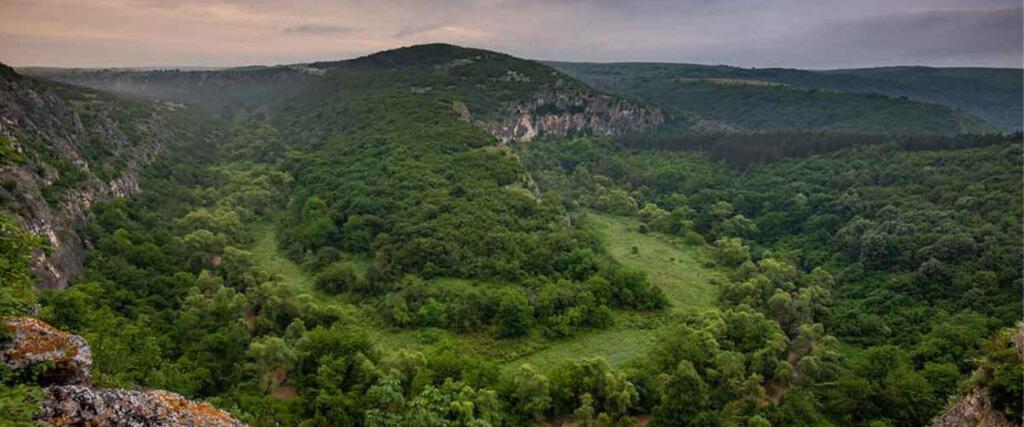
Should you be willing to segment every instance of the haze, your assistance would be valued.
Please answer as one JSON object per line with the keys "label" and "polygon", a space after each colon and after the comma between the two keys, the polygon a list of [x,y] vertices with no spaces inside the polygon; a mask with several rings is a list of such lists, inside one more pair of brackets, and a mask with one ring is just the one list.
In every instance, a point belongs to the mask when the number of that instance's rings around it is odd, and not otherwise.
{"label": "haze", "polygon": [[577,61],[650,61],[712,63],[764,67],[835,68],[904,65],[1022,67],[1022,10],[1020,1],[988,0],[823,1],[819,0],[559,1],[408,1],[394,2],[306,0],[291,1],[103,0],[0,0],[0,61],[19,66],[104,67],[123,66],[223,66],[288,63],[347,58],[396,47],[428,42],[443,42],[493,49],[528,58]]}

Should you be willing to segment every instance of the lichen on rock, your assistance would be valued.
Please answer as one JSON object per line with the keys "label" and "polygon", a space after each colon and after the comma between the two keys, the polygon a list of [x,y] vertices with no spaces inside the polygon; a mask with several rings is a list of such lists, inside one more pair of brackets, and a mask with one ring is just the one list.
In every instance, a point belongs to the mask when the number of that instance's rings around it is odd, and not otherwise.
{"label": "lichen on rock", "polygon": [[53,426],[182,426],[246,426],[226,412],[204,402],[194,402],[174,393],[161,390],[140,391],[116,389],[97,389],[73,386],[52,386],[45,389],[39,420]]}
{"label": "lichen on rock", "polygon": [[90,348],[82,337],[65,332],[37,319],[26,317],[16,317],[4,319],[4,328],[10,336],[9,340],[0,344],[0,356],[7,367],[13,370],[37,369],[40,385],[59,384],[71,384],[82,385],[90,383],[90,368],[92,364],[92,356]]}

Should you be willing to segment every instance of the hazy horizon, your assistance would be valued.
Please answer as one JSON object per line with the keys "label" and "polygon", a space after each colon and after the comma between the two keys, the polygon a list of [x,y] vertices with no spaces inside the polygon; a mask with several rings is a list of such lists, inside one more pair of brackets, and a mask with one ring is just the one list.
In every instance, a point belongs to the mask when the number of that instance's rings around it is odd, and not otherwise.
{"label": "hazy horizon", "polygon": [[871,0],[859,2],[792,0],[765,2],[750,0],[635,1],[567,0],[511,2],[499,0],[393,2],[387,5],[367,1],[181,0],[0,0],[0,61],[16,67],[108,68],[218,68],[257,65],[276,65],[347,59],[397,47],[436,42],[494,50],[525,58],[577,62],[653,62],[820,69],[903,66],[1021,68],[1024,61],[1022,18],[1024,11],[1018,1],[911,0],[898,2]]}

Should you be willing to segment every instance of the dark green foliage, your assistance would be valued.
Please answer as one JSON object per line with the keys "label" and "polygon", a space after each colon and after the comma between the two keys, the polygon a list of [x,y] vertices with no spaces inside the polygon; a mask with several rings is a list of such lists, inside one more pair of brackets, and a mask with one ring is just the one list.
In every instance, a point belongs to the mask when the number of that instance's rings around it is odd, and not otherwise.
{"label": "dark green foliage", "polygon": [[13,81],[18,80],[22,77],[18,73],[14,71],[14,69],[7,65],[0,62],[0,78]]}
{"label": "dark green foliage", "polygon": [[353,268],[349,265],[339,263],[331,265],[324,269],[315,277],[314,286],[318,289],[328,294],[335,295],[352,289],[360,279]]}
{"label": "dark green foliage", "polygon": [[[747,127],[751,124],[776,128],[787,123],[796,123],[799,127],[809,126],[815,121],[829,121],[833,127],[853,125],[861,129],[913,129],[914,133],[945,128],[953,130],[966,115],[953,110],[963,110],[997,125],[1006,132],[1021,130],[1021,69],[1005,69],[902,67],[818,71],[772,68],[755,69],[687,64],[630,63],[606,64],[550,62],[552,66],[600,89],[631,95],[657,103],[687,108],[703,116]],[[978,129],[991,128],[974,118],[969,118]],[[950,107],[927,106],[910,101],[907,98]],[[815,104],[828,106],[816,112],[808,109]],[[912,110],[925,111],[930,117],[914,114]],[[763,120],[772,116],[776,121]]]}
{"label": "dark green foliage", "polygon": [[980,387],[987,392],[994,408],[1002,412],[1015,422],[1020,422],[1024,417],[1024,405],[1020,398],[1024,391],[1024,386],[1021,381],[1024,376],[1024,364],[1021,363],[1019,347],[1023,336],[1018,324],[1017,328],[1000,330],[990,339],[984,343],[983,353],[978,370],[971,382],[973,386]]}
{"label": "dark green foliage", "polygon": [[[702,417],[691,410],[705,410],[706,420],[769,420],[774,424],[813,423],[828,419],[839,424],[887,422],[899,425],[927,424],[972,368],[970,361],[980,355],[980,339],[996,326],[1011,324],[1022,316],[1019,304],[1022,200],[1020,140],[994,137],[980,147],[946,149],[943,144],[913,148],[889,144],[860,146],[831,153],[736,170],[710,160],[702,153],[631,151],[598,140],[556,141],[520,148],[543,191],[553,191],[582,206],[615,211],[610,205],[597,203],[587,195],[618,193],[645,207],[638,213],[646,226],[683,237],[695,232],[711,243],[710,258],[731,272],[721,286],[720,301],[734,319],[749,319],[723,329],[710,328],[707,335],[687,334],[690,343],[655,353],[633,378],[645,406],[673,425]],[[706,404],[691,402],[684,409],[660,402],[667,384],[684,384],[697,391],[701,385],[679,361],[691,363],[708,390],[733,390],[727,394],[707,396]],[[706,376],[703,362],[728,349],[716,364],[758,356],[741,364],[745,370],[727,387],[719,384],[723,364]],[[867,348],[863,358],[841,359],[836,338],[823,335],[825,330]],[[776,403],[769,412],[752,412],[760,392]],[[778,335],[763,351],[751,337]]]}
{"label": "dark green foliage", "polygon": [[[267,120],[244,115],[217,121],[197,120],[146,173],[141,194],[96,206],[80,235],[92,244],[85,277],[66,291],[42,293],[40,317],[86,337],[95,355],[94,375],[98,386],[165,388],[227,408],[252,425],[524,425],[574,416],[585,425],[630,425],[635,415],[652,415],[651,425],[927,425],[974,366],[969,359],[985,358],[977,378],[1000,410],[1019,418],[1020,368],[1005,336],[983,345],[979,338],[1020,318],[1021,143],[1004,137],[868,137],[803,132],[697,138],[692,146],[620,145],[604,140],[549,140],[506,146],[459,116],[460,102],[478,119],[493,119],[511,104],[555,87],[583,90],[577,83],[539,64],[489,52],[439,44],[391,51],[351,61],[309,65],[324,76],[269,105]],[[691,99],[720,97],[707,107],[755,127],[865,129],[874,132],[950,133],[943,108],[884,97],[814,92],[769,86],[734,87],[681,81]],[[691,248],[717,269],[718,308],[667,307],[667,298],[644,274],[618,265],[580,219],[583,208],[636,217],[649,236]],[[580,334],[585,339],[625,322],[649,328],[651,349],[618,369],[602,359],[583,358],[543,373],[517,359]],[[0,221],[1,274],[26,285],[29,241],[6,221]],[[262,257],[266,233],[279,238],[282,251],[315,278],[309,284],[298,270],[264,271],[281,258]],[[771,114],[743,113],[736,97],[751,95],[793,106]],[[3,294],[3,307],[22,313],[32,295]],[[25,407],[20,389],[0,397],[0,404]],[[819,117],[807,111],[837,104],[842,117]],[[654,256],[641,245],[625,256]],[[388,342],[408,337],[417,341],[407,346]]]}
{"label": "dark green foliage", "polygon": [[533,310],[526,296],[523,292],[507,288],[501,295],[499,301],[496,314],[496,321],[499,335],[503,337],[508,337],[524,335],[529,331],[533,320]]}
{"label": "dark green foliage", "polygon": [[[747,166],[832,152],[860,145],[895,144],[907,150],[930,150],[981,147],[1003,143],[1007,138],[996,133],[948,136],[934,135],[876,135],[855,132],[787,131],[773,131],[750,133],[721,133],[682,135],[659,131],[655,131],[644,134],[625,135],[617,138],[617,142],[632,149],[685,150],[706,152],[714,158],[724,160],[733,166]],[[1019,141],[1021,135],[1017,134],[1011,137]]]}

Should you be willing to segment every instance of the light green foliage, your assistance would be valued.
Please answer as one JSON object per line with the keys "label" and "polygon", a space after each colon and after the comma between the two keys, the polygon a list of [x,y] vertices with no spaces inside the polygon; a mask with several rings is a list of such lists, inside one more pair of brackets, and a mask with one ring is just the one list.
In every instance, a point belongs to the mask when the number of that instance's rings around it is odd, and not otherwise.
{"label": "light green foliage", "polygon": [[24,314],[35,301],[34,277],[30,265],[32,257],[31,251],[39,245],[39,239],[24,233],[13,219],[5,216],[0,216],[0,316]]}
{"label": "light green foliage", "polygon": [[0,412],[3,416],[4,424],[13,427],[29,427],[39,425],[35,420],[35,416],[38,415],[39,409],[37,402],[41,399],[42,394],[42,390],[37,387],[20,385],[11,387],[0,385]]}

